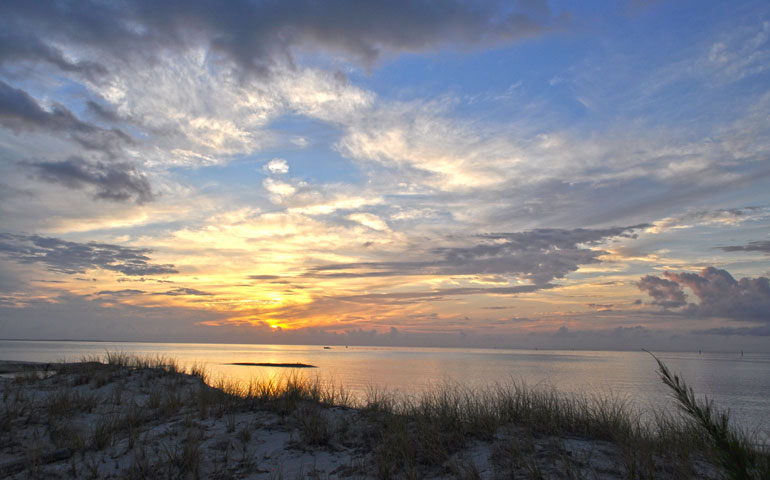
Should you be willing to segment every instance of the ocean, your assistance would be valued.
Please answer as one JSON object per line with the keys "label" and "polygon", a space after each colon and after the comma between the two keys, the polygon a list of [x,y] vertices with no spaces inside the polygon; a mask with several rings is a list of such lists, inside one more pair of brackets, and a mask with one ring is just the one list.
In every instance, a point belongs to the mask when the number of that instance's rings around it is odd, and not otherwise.
{"label": "ocean", "polygon": [[[555,388],[561,393],[622,398],[641,410],[649,412],[676,407],[657,373],[657,364],[649,353],[638,351],[595,351],[417,348],[346,346],[304,346],[225,344],[94,342],[68,341],[0,341],[0,360],[11,360],[45,362],[74,361],[108,352],[171,357],[188,367],[194,363],[204,365],[211,379],[248,380],[254,378],[263,379],[285,375],[291,370],[344,388],[353,395],[362,397],[372,390],[382,390],[408,396],[444,385],[459,385],[474,388],[517,382],[536,388]],[[720,407],[729,410],[737,426],[755,432],[767,438],[770,429],[770,355],[753,353],[671,352],[654,352],[674,372],[680,374],[700,398],[706,396]],[[282,368],[226,365],[239,362],[252,363],[302,363],[314,365],[319,368],[298,370]]]}

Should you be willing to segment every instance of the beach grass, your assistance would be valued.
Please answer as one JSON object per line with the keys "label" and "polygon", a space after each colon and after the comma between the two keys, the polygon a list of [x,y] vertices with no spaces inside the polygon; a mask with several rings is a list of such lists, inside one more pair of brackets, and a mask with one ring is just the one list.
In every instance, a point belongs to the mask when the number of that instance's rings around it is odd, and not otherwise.
{"label": "beach grass", "polygon": [[[66,464],[67,475],[82,478],[105,475],[106,464],[118,478],[239,478],[252,473],[258,478],[306,478],[309,474],[371,478],[768,478],[768,450],[748,434],[730,426],[729,415],[706,400],[699,401],[691,389],[656,357],[660,374],[675,400],[670,410],[643,415],[622,397],[565,395],[552,388],[534,388],[515,382],[474,389],[458,384],[442,384],[417,397],[372,389],[363,397],[355,397],[343,388],[297,372],[262,380],[241,381],[211,380],[202,365],[183,366],[169,357],[139,357],[121,353],[109,353],[77,362],[52,364],[50,374],[25,374],[3,384],[0,412],[0,445],[28,445],[22,455],[10,447],[16,463],[0,463],[0,476],[41,477]],[[338,459],[340,465],[319,467],[316,463],[319,454]]]}

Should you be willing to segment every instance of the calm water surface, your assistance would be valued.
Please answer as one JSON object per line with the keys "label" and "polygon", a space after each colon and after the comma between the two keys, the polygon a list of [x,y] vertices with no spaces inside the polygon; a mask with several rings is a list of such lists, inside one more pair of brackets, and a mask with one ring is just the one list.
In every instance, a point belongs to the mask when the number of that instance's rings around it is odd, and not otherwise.
{"label": "calm water surface", "polygon": [[[223,378],[245,380],[285,375],[290,369],[224,365],[232,362],[308,363],[320,368],[297,370],[303,374],[342,386],[354,394],[363,396],[372,388],[412,395],[445,383],[479,387],[514,381],[523,382],[530,386],[552,386],[562,392],[592,395],[614,395],[626,398],[642,409],[670,408],[673,404],[667,390],[658,377],[654,360],[644,352],[415,348],[365,347],[341,347],[262,345],[32,341],[0,341],[0,360],[41,361],[77,361],[86,356],[101,355],[108,351],[144,355],[173,357],[186,366],[196,363],[204,364],[212,379]],[[680,373],[700,397],[705,394],[723,408],[729,408],[735,421],[742,427],[770,432],[770,354],[697,353],[661,353],[657,355],[675,372]]]}

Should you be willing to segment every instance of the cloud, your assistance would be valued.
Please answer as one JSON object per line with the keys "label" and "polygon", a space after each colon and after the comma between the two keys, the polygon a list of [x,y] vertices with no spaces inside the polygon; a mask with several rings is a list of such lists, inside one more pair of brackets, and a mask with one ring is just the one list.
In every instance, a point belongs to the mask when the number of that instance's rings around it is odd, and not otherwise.
{"label": "cloud", "polygon": [[89,131],[93,128],[80,121],[67,109],[61,106],[55,106],[50,112],[45,110],[29,95],[25,91],[15,88],[0,80],[0,124],[18,133],[24,130],[32,130],[43,129],[48,130]]}
{"label": "cloud", "polygon": [[74,189],[81,189],[87,187],[96,187],[95,198],[116,201],[127,201],[133,198],[138,204],[153,200],[154,196],[150,183],[144,175],[138,172],[136,168],[126,162],[90,162],[78,157],[71,157],[66,160],[58,162],[33,162],[27,164],[37,171],[39,178],[51,183],[56,183]]}
{"label": "cloud", "polygon": [[615,306],[614,304],[603,304],[593,303],[589,303],[585,306],[591,309],[594,309],[598,311],[604,311],[608,312],[613,311],[613,310]]}
{"label": "cloud", "polygon": [[266,178],[263,182],[263,187],[269,192],[270,200],[274,203],[279,204],[293,195],[297,192],[297,188],[288,183],[275,180],[271,178]]}
{"label": "cloud", "polygon": [[[53,45],[69,46],[67,53],[80,54],[97,52],[125,60],[152,57],[153,52],[181,50],[196,42],[203,42],[212,54],[228,60],[245,70],[265,74],[278,64],[292,64],[296,49],[343,54],[365,65],[371,65],[386,54],[427,51],[448,47],[461,49],[499,45],[555,28],[559,23],[543,1],[509,3],[500,1],[479,3],[454,1],[437,2],[400,0],[389,2],[366,0],[352,4],[346,1],[316,2],[310,0],[257,2],[242,0],[224,3],[204,0],[189,2],[173,1],[161,2],[145,1],[118,3],[83,0],[65,4],[53,1],[33,3],[4,2],[0,5],[1,31],[9,32],[1,39],[6,44],[0,51],[13,51],[13,46],[21,43],[19,37],[46,38],[3,58],[7,61],[43,59],[66,70],[86,66],[80,59],[65,61]],[[90,65],[93,70],[104,66]]]}
{"label": "cloud", "polygon": [[402,178],[408,175],[411,181],[436,189],[447,191],[466,191],[476,188],[489,188],[513,179],[520,181],[517,175],[523,171],[524,153],[522,146],[513,139],[513,132],[502,132],[500,126],[488,125],[454,119],[451,109],[458,102],[451,100],[427,101],[402,102],[377,106],[351,120],[344,134],[337,143],[337,149],[344,155],[367,165],[377,165],[393,170],[398,170]]}
{"label": "cloud", "polygon": [[[706,317],[720,317],[738,320],[770,322],[770,281],[767,277],[743,278],[736,280],[728,271],[709,266],[698,273],[679,273],[665,272],[664,276],[669,280],[651,276],[644,277],[637,285],[640,289],[645,290],[656,300],[652,303],[667,307],[683,307],[683,314]],[[700,302],[686,304],[683,297],[683,290],[686,286]]]}
{"label": "cloud", "polygon": [[261,275],[249,275],[247,278],[251,280],[279,280],[283,278],[279,275],[274,275],[265,274]]}
{"label": "cloud", "polygon": [[376,215],[369,213],[355,213],[353,214],[349,214],[347,218],[352,221],[377,231],[385,231],[389,230],[388,224]]}
{"label": "cloud", "polygon": [[66,72],[77,72],[91,78],[106,71],[104,67],[96,63],[85,60],[77,61],[72,61],[66,58],[62,51],[57,47],[44,43],[39,36],[5,31],[0,36],[0,66],[4,63],[21,61],[34,62],[42,61],[53,65]]}
{"label": "cloud", "polygon": [[190,288],[181,287],[174,289],[161,293],[156,294],[158,295],[173,296],[209,296],[214,295],[213,293],[201,291],[196,289]]}
{"label": "cloud", "polygon": [[656,222],[646,230],[649,233],[659,233],[676,229],[684,229],[693,227],[697,225],[712,225],[735,226],[747,221],[765,217],[767,214],[767,210],[759,207],[746,207],[744,208],[735,208],[711,210],[701,210],[674,217],[667,217]]}
{"label": "cloud", "polygon": [[200,326],[200,322],[213,321],[222,317],[216,312],[170,306],[148,306],[116,301],[119,297],[95,297],[88,295],[61,294],[43,299],[35,298],[25,303],[23,308],[2,305],[0,300],[0,318],[3,322],[3,333],[11,338],[70,338],[94,340],[161,341],[177,341],[182,337],[194,341],[236,341],[239,336],[243,338],[242,330],[224,340],[216,329]]}
{"label": "cloud", "polygon": [[709,47],[706,59],[700,58],[696,65],[702,74],[707,75],[716,83],[720,84],[734,82],[758,74],[767,70],[770,59],[770,23],[766,19],[757,26],[746,27],[731,29]]}
{"label": "cloud", "polygon": [[179,287],[165,292],[157,292],[151,293],[143,290],[133,289],[111,290],[104,290],[97,292],[97,295],[122,296],[148,295],[165,296],[210,296],[214,295],[213,293],[201,291],[196,289],[183,287]]}
{"label": "cloud", "polygon": [[602,229],[539,229],[525,232],[485,235],[491,242],[468,247],[442,249],[436,250],[444,255],[448,270],[455,274],[519,274],[536,284],[543,284],[554,279],[561,278],[578,269],[580,265],[599,263],[598,257],[607,252],[596,249],[584,248],[583,246],[593,246],[608,238],[620,236],[625,237],[633,237],[633,230],[642,226]]}
{"label": "cloud", "polygon": [[681,285],[676,282],[658,277],[648,275],[643,277],[635,284],[639,289],[646,292],[649,296],[653,298],[653,304],[666,308],[675,308],[683,306],[687,304],[686,297]]}
{"label": "cloud", "polygon": [[[306,182],[288,179],[284,181],[266,177],[263,181],[263,186],[268,193],[268,197],[272,203],[286,207],[288,212],[310,215],[329,215],[338,210],[356,210],[369,205],[376,205],[385,202],[382,196],[372,194],[365,189],[354,185],[338,183],[330,183],[317,185]],[[361,215],[373,215],[362,213]],[[350,219],[359,223],[358,220]]]}
{"label": "cloud", "polygon": [[112,107],[91,100],[87,100],[86,103],[87,112],[103,121],[110,123],[118,123],[126,120],[120,116]]}
{"label": "cloud", "polygon": [[391,262],[365,262],[342,264],[331,264],[315,267],[307,272],[305,276],[345,278],[423,275],[468,275],[493,274],[521,276],[537,285],[545,285],[552,280],[561,278],[576,270],[582,265],[597,263],[605,251],[584,247],[598,245],[601,241],[614,237],[632,237],[634,229],[643,228],[648,225],[639,225],[630,227],[617,227],[605,229],[540,229],[524,232],[481,235],[485,242],[468,247],[454,247],[436,248],[430,251],[427,260]]}
{"label": "cloud", "polygon": [[140,249],[93,242],[81,243],[66,241],[60,239],[33,235],[21,235],[0,233],[0,254],[22,264],[42,264],[50,271],[59,273],[70,274],[84,273],[92,268],[118,272],[128,276],[157,275],[161,274],[178,273],[172,264],[151,264],[147,255],[153,251],[146,249]]}
{"label": "cloud", "polygon": [[399,221],[422,220],[438,217],[439,213],[436,209],[430,208],[409,208],[405,209],[402,209],[390,215],[391,220]]}
{"label": "cloud", "polygon": [[476,288],[478,287],[451,288],[421,291],[365,294],[335,297],[334,300],[349,302],[378,305],[389,304],[398,304],[423,303],[427,301],[438,301],[448,296],[487,295],[496,295],[507,296],[544,290],[555,288],[555,285],[549,284],[542,285],[523,285],[508,287]]}
{"label": "cloud", "polygon": [[271,173],[276,174],[287,174],[289,171],[289,165],[285,159],[277,158],[272,158],[264,167],[265,170]]}
{"label": "cloud", "polygon": [[726,246],[716,247],[726,252],[747,251],[751,251],[762,252],[770,255],[770,241],[753,241],[743,246],[740,245],[736,246]]}
{"label": "cloud", "polygon": [[738,336],[754,336],[763,337],[770,336],[770,326],[762,326],[758,327],[723,327],[700,330],[694,330],[690,333],[705,335],[715,335]]}
{"label": "cloud", "polygon": [[38,131],[62,133],[69,136],[84,148],[99,151],[113,156],[121,145],[132,144],[133,140],[123,132],[117,129],[103,129],[80,120],[68,109],[62,105],[54,104],[50,111],[43,109],[38,102],[23,90],[15,88],[0,80],[0,124],[18,134],[23,131]]}
{"label": "cloud", "polygon": [[98,291],[96,294],[100,296],[128,296],[143,295],[147,293],[146,291],[135,289],[123,289],[119,290],[106,290]]}
{"label": "cloud", "polygon": [[17,134],[23,132],[38,132],[60,134],[75,141],[83,149],[100,155],[104,160],[87,160],[80,156],[72,156],[65,160],[55,161],[22,162],[23,165],[33,168],[40,179],[52,183],[56,183],[74,189],[81,189],[88,186],[96,188],[95,198],[116,201],[125,201],[133,198],[138,204],[152,200],[154,196],[149,181],[130,162],[115,159],[122,154],[125,147],[135,145],[133,139],[119,129],[104,129],[82,121],[63,105],[54,104],[50,110],[45,109],[33,98],[22,90],[15,88],[0,80],[0,124]]}

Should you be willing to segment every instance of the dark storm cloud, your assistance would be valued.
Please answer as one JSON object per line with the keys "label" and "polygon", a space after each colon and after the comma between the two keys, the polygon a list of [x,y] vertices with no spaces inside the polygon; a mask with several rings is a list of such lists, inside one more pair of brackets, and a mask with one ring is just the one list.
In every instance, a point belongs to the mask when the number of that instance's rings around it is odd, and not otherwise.
{"label": "dark storm cloud", "polygon": [[665,308],[677,308],[686,305],[686,297],[682,287],[677,282],[650,275],[643,277],[636,284],[639,289],[646,292],[653,299],[652,303]]}
{"label": "dark storm cloud", "polygon": [[[698,273],[677,273],[665,272],[664,275],[668,280],[657,277],[647,276],[637,283],[640,289],[645,290],[655,299],[654,303],[664,306],[667,301],[673,307],[684,307],[683,312],[691,315],[709,317],[721,317],[742,320],[770,322],[770,279],[763,277],[734,279],[728,271],[708,266]],[[682,292],[686,286],[700,302],[685,305],[683,299],[677,292]]]}
{"label": "dark storm cloud", "polygon": [[152,264],[148,255],[152,250],[132,248],[100,243],[80,243],[33,235],[21,235],[0,233],[0,254],[22,264],[42,264],[50,271],[67,274],[83,273],[91,269],[100,269],[118,272],[128,276],[155,275],[173,273],[178,273],[171,264]]}
{"label": "dark storm cloud", "polygon": [[58,162],[39,162],[26,164],[35,170],[39,178],[47,182],[60,184],[73,189],[80,189],[88,187],[95,187],[96,191],[94,195],[96,198],[114,201],[125,201],[133,199],[140,204],[152,200],[154,197],[151,186],[147,178],[131,165],[125,162],[90,162],[78,157],[72,157],[66,160]]}
{"label": "dark storm cloud", "polygon": [[32,97],[26,92],[10,85],[0,80],[0,124],[18,134],[23,131],[38,131],[59,133],[70,137],[86,149],[102,152],[111,156],[116,155],[122,145],[132,144],[133,140],[123,132],[117,129],[105,129],[83,122],[68,109],[60,105],[54,105],[50,111],[45,109]]}
{"label": "dark storm cloud", "polygon": [[[312,0],[278,1],[235,0],[224,2],[209,0],[187,0],[115,2],[81,1],[0,1],[0,25],[6,33],[0,40],[6,43],[0,50],[11,52],[0,60],[41,59],[66,70],[88,69],[98,70],[104,67],[95,63],[67,62],[52,42],[106,53],[115,58],[150,57],[160,51],[177,50],[202,42],[213,51],[248,70],[266,73],[277,63],[292,63],[294,48],[320,49],[347,54],[365,65],[370,65],[383,55],[392,52],[433,50],[444,47],[467,48],[497,45],[555,28],[563,19],[553,17],[545,1],[535,0],[512,2],[503,1],[475,2],[424,0],[398,0],[385,2],[374,0],[316,2]],[[46,42],[36,41],[23,48],[13,48],[27,37],[45,38]]]}
{"label": "dark storm cloud", "polygon": [[770,254],[770,241],[753,241],[743,246],[740,245],[736,246],[728,246],[716,247],[726,252],[747,251],[751,252],[755,251]]}
{"label": "dark storm cloud", "polygon": [[494,234],[478,236],[487,241],[468,247],[440,248],[431,250],[434,260],[409,262],[372,262],[326,265],[313,268],[305,275],[312,277],[350,278],[419,275],[520,275],[538,285],[544,285],[555,279],[562,278],[580,266],[599,262],[598,257],[607,252],[597,249],[586,248],[612,237],[634,237],[634,229],[643,228],[648,225],[638,225],[629,227],[617,227],[605,229],[539,229],[525,232]]}

